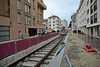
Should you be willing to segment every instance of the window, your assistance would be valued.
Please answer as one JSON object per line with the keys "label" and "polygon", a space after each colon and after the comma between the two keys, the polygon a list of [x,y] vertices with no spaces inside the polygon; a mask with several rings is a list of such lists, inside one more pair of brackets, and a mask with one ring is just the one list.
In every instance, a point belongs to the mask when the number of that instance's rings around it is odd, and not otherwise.
{"label": "window", "polygon": [[31,25],[31,18],[29,16],[28,21],[28,25]]}
{"label": "window", "polygon": [[99,36],[100,38],[100,26],[97,26],[97,36]]}
{"label": "window", "polygon": [[87,11],[87,16],[89,13],[89,8]]}
{"label": "window", "polygon": [[93,27],[91,27],[91,35],[93,35]]}
{"label": "window", "polygon": [[35,4],[35,0],[33,0],[33,7]]}
{"label": "window", "polygon": [[35,16],[35,10],[33,8],[33,16]]}
{"label": "window", "polygon": [[20,13],[18,13],[18,23],[22,23],[20,21]]}
{"label": "window", "polygon": [[87,7],[89,3],[89,0],[87,2]]}
{"label": "window", "polygon": [[10,0],[8,0],[8,14],[10,17]]}
{"label": "window", "polygon": [[8,26],[0,26],[0,42],[4,41],[8,41],[10,38],[10,27]]}
{"label": "window", "polygon": [[90,3],[94,2],[92,1],[94,0],[90,0]]}
{"label": "window", "polygon": [[52,19],[55,20],[55,18]]}
{"label": "window", "polygon": [[27,12],[27,5],[25,3],[25,12]]}
{"label": "window", "polygon": [[37,21],[38,23],[39,25],[39,21]]}
{"label": "window", "polygon": [[97,23],[97,14],[98,13],[94,14],[94,23]]}
{"label": "window", "polygon": [[31,12],[31,8],[32,7],[28,6],[28,11],[30,15]]}
{"label": "window", "polygon": [[97,9],[97,0],[94,4],[94,11],[98,10]]}
{"label": "window", "polygon": [[17,0],[17,8],[20,9],[20,0]]}
{"label": "window", "polygon": [[37,13],[37,18],[39,18],[39,13]]}
{"label": "window", "polygon": [[42,19],[42,15],[40,13],[40,19]]}
{"label": "window", "polygon": [[89,17],[87,20],[87,23],[89,23]]}
{"label": "window", "polygon": [[55,23],[55,21],[52,22]]}
{"label": "window", "polygon": [[33,25],[35,25],[35,18],[33,18]]}
{"label": "window", "polygon": [[90,8],[91,12],[92,15],[93,12],[93,4]]}
{"label": "window", "polygon": [[91,24],[93,24],[93,16],[91,16]]}
{"label": "window", "polygon": [[30,0],[26,0],[29,2],[30,4]]}
{"label": "window", "polygon": [[28,19],[26,15],[25,18],[25,24],[27,24]]}

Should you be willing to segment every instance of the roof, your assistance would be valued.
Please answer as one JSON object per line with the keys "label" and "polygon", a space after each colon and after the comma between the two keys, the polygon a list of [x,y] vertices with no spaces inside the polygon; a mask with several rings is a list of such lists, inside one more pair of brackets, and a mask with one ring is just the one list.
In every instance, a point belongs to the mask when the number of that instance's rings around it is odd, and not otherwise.
{"label": "roof", "polygon": [[48,19],[43,19],[43,21],[48,21]]}
{"label": "roof", "polygon": [[51,16],[47,18],[57,18],[61,20],[58,16],[54,15]]}

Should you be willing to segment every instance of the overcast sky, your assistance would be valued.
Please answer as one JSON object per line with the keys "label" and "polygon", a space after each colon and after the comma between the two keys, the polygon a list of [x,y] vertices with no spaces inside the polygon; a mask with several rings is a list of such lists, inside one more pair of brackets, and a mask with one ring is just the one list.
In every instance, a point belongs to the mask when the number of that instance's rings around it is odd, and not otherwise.
{"label": "overcast sky", "polygon": [[66,19],[68,22],[68,24],[71,20],[71,15],[76,12],[76,11],[78,8],[80,1],[81,0],[43,0],[45,5],[47,6],[47,10],[44,11],[44,18],[47,18],[52,15],[56,15],[60,17],[62,19]]}

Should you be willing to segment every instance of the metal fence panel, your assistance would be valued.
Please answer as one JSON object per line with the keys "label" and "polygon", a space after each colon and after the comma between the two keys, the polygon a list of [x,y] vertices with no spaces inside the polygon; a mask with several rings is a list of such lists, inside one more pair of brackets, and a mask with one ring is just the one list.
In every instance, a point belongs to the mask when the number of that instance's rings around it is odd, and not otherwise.
{"label": "metal fence panel", "polygon": [[11,54],[15,53],[15,42],[9,42],[11,43],[1,44],[0,47],[0,58],[2,58]]}

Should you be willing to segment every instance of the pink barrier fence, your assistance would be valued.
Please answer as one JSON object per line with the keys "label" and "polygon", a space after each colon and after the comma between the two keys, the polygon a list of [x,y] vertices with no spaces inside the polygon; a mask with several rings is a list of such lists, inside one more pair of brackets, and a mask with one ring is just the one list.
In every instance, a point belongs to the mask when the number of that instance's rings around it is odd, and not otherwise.
{"label": "pink barrier fence", "polygon": [[31,46],[33,46],[43,41],[53,37],[59,35],[59,33],[53,33],[55,34],[51,34],[38,37],[28,39],[16,41],[8,43],[2,44],[0,44],[0,59],[1,59],[12,54],[25,49]]}
{"label": "pink barrier fence", "polygon": [[32,46],[38,43],[38,37],[34,38],[31,38],[31,46]]}
{"label": "pink barrier fence", "polygon": [[0,47],[0,58],[2,58],[11,54],[15,53],[15,42],[10,42],[12,43],[1,44]]}
{"label": "pink barrier fence", "polygon": [[29,41],[29,39],[25,40],[18,41],[16,42],[17,46],[17,51],[23,50],[24,49],[30,46]]}

